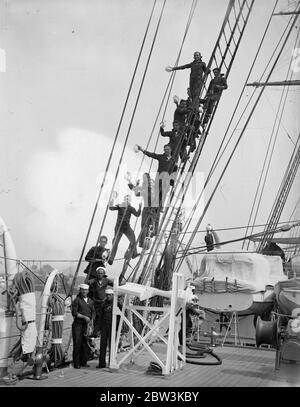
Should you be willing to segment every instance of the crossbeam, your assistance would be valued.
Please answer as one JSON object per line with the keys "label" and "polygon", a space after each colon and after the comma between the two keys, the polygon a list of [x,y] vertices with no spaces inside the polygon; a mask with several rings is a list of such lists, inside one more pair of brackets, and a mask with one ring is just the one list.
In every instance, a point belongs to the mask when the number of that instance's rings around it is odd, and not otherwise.
{"label": "crossbeam", "polygon": [[300,13],[300,11],[292,11],[290,12],[283,12],[275,13],[271,14],[274,16],[287,15],[299,15]]}
{"label": "crossbeam", "polygon": [[300,80],[291,80],[289,81],[283,81],[265,82],[257,82],[249,83],[245,86],[263,87],[261,86],[299,86],[300,84]]}

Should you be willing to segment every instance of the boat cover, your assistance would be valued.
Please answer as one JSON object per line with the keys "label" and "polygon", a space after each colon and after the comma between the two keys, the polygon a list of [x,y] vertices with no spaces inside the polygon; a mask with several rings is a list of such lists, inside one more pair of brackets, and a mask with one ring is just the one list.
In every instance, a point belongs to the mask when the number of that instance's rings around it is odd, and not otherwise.
{"label": "boat cover", "polygon": [[297,256],[292,257],[291,262],[292,271],[294,272],[297,277],[299,276],[300,278],[300,255],[295,255]]}
{"label": "boat cover", "polygon": [[287,279],[283,272],[282,262],[279,256],[265,256],[257,253],[239,252],[225,252],[219,253],[218,250],[213,250],[204,256],[202,260],[198,277],[193,281],[193,285],[197,286],[202,285],[203,281],[207,283],[213,280],[217,287],[221,288],[219,282],[227,282],[228,291],[234,291],[234,287],[238,291],[254,292],[265,291],[267,285],[273,285],[280,280]]}

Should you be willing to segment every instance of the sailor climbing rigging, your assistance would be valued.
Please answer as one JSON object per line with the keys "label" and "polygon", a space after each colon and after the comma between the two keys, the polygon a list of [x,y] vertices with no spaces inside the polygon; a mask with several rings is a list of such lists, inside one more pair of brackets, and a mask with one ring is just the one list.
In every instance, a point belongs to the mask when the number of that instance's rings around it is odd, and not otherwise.
{"label": "sailor climbing rigging", "polygon": [[121,238],[123,234],[127,237],[130,243],[128,250],[128,257],[135,258],[139,255],[136,248],[136,241],[134,232],[130,225],[130,219],[132,215],[139,217],[141,213],[141,209],[142,203],[139,204],[139,208],[137,211],[131,204],[131,195],[125,195],[122,204],[113,205],[113,200],[110,201],[109,206],[109,210],[118,211],[118,214],[115,228],[115,232],[113,240],[111,253],[107,264],[113,264],[114,259],[117,252],[119,243]]}
{"label": "sailor climbing rigging", "polygon": [[207,94],[204,100],[200,100],[200,103],[204,101],[204,106],[206,110],[203,122],[204,126],[208,121],[212,113],[214,107],[217,102],[220,98],[222,94],[223,90],[227,89],[228,87],[226,79],[223,74],[222,75],[219,68],[215,68],[213,69],[214,77],[210,82],[207,92]]}
{"label": "sailor climbing rigging", "polygon": [[177,166],[176,167],[177,157],[172,155],[172,147],[168,144],[164,146],[164,154],[158,154],[144,150],[137,144],[137,150],[142,151],[146,155],[158,161],[158,168],[155,180],[155,206],[162,208],[167,194],[170,188],[170,186],[174,185],[174,178],[176,174]]}
{"label": "sailor climbing rigging", "polygon": [[156,235],[158,230],[159,218],[160,213],[158,209],[155,205],[155,195],[154,197],[155,187],[154,182],[150,177],[149,173],[144,173],[142,179],[142,183],[139,179],[135,186],[130,178],[128,178],[128,186],[134,193],[137,197],[142,197],[144,205],[143,206],[141,221],[141,230],[139,238],[139,247],[144,248],[145,237],[152,237]]}
{"label": "sailor climbing rigging", "polygon": [[179,121],[174,121],[173,124],[173,129],[170,131],[165,131],[164,128],[164,123],[161,123],[160,128],[160,133],[162,137],[169,137],[169,145],[171,146],[172,152],[172,156],[176,159],[177,159],[179,155],[182,161],[186,161],[187,159],[186,148],[186,141],[187,143],[186,135],[186,131],[185,122],[181,123],[177,122]]}
{"label": "sailor climbing rigging", "polygon": [[194,54],[194,61],[190,63],[180,66],[174,67],[168,66],[166,69],[167,73],[172,71],[190,68],[191,69],[189,86],[193,105],[194,108],[198,108],[199,104],[199,97],[203,86],[204,80],[204,76],[210,72],[210,70],[202,60],[202,56],[201,53],[196,51]]}
{"label": "sailor climbing rigging", "polygon": [[176,102],[174,99],[174,102],[177,106],[174,112],[173,122],[177,122],[181,125],[185,125],[186,123],[187,116],[190,111],[189,107],[188,109],[187,101],[183,99],[181,99],[180,102]]}

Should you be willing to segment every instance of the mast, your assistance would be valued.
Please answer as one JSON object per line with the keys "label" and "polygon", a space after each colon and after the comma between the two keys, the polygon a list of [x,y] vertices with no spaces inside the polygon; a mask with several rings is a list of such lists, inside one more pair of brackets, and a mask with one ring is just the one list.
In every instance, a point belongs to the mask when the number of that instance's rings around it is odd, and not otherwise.
{"label": "mast", "polygon": [[245,86],[263,87],[261,86],[299,86],[300,84],[300,80],[287,80],[283,81],[265,82],[257,82],[249,83]]}
{"label": "mast", "polygon": [[300,11],[292,11],[290,12],[283,12],[275,13],[271,14],[274,16],[287,15],[299,15],[300,13]]}
{"label": "mast", "polygon": [[300,163],[300,133],[296,144],[290,161],[284,176],[280,187],[274,204],[264,231],[264,235],[257,249],[257,252],[261,253],[267,243],[271,242],[274,235],[274,229],[276,228],[285,205],[292,185],[296,176]]}

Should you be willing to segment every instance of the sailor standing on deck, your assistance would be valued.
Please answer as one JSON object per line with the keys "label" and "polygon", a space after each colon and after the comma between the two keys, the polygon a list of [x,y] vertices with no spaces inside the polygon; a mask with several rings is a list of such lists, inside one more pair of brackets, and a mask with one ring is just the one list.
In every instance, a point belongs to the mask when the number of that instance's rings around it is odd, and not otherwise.
{"label": "sailor standing on deck", "polygon": [[101,311],[104,304],[105,297],[106,299],[105,291],[109,286],[113,286],[113,281],[107,278],[105,268],[99,266],[96,271],[96,279],[90,284],[88,296],[93,300],[94,304],[95,312],[96,314],[94,324],[94,331],[92,334],[93,337],[100,337],[101,321]]}
{"label": "sailor standing on deck", "polygon": [[[113,298],[114,294],[113,289],[107,288],[105,292],[106,294],[106,298],[104,302],[104,306],[102,307],[101,314],[101,333],[100,350],[99,363],[97,368],[106,368],[106,358],[107,346],[110,350],[112,324],[113,302]],[[117,318],[117,328],[118,330],[119,315]],[[119,308],[121,308],[119,301],[118,303]]]}
{"label": "sailor standing on deck", "polygon": [[86,284],[79,284],[79,293],[73,302],[71,307],[74,320],[72,326],[73,348],[73,362],[74,368],[78,369],[81,367],[88,367],[87,362],[88,358],[89,348],[87,342],[87,330],[88,326],[94,318],[95,314],[94,305],[92,300],[88,298],[89,286]]}

